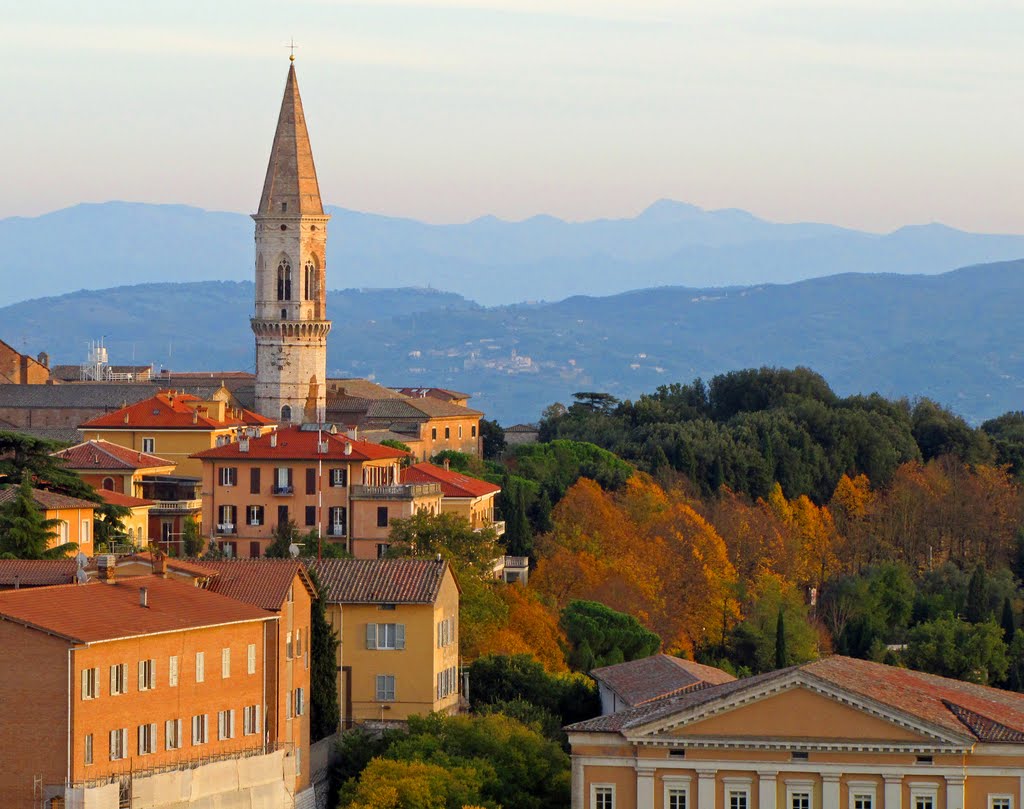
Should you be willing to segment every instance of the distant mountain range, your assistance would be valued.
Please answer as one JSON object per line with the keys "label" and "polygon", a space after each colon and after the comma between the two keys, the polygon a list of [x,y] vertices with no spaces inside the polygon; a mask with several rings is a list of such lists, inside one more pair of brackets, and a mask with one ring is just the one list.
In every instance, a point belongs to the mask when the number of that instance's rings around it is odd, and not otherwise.
{"label": "distant mountain range", "polygon": [[[506,424],[537,419],[542,408],[555,401],[568,401],[575,390],[600,390],[629,399],[661,385],[745,367],[806,365],[822,373],[840,394],[877,391],[888,396],[930,396],[975,422],[1024,406],[1024,264],[1023,260],[971,267],[939,275],[846,274],[781,285],[761,285],[726,289],[663,287],[604,297],[572,297],[557,303],[485,308],[454,294],[421,289],[349,290],[329,293],[328,311],[333,320],[328,361],[331,376],[367,376],[389,385],[439,385],[473,393],[473,404]],[[248,323],[254,295],[251,282],[208,282],[149,284],[32,300],[0,308],[0,338],[31,354],[46,350],[55,364],[83,361],[87,341],[105,336],[113,363],[153,363],[176,370],[253,370],[253,342]]]}
{"label": "distant mountain range", "polygon": [[[578,294],[611,295],[632,289],[660,286],[717,287],[794,281],[849,272],[939,273],[965,265],[1024,257],[1024,236],[971,234],[936,224],[903,228],[882,236],[821,224],[776,224],[735,209],[711,211],[663,199],[633,218],[572,223],[544,215],[516,223],[485,217],[460,225],[437,225],[334,208],[328,245],[328,282],[335,287],[374,288],[420,287],[447,290],[484,305],[559,299]],[[253,273],[252,223],[248,216],[175,205],[112,202],[80,205],[33,218],[14,217],[0,220],[0,275],[10,282],[0,285],[0,306],[45,295],[139,283],[212,280],[251,280]]]}

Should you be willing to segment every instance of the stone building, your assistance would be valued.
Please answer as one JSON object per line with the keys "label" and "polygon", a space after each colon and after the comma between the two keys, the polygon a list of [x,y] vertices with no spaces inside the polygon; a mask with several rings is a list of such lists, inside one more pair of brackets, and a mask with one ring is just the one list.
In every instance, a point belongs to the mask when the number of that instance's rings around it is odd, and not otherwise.
{"label": "stone building", "polygon": [[251,321],[256,343],[255,409],[262,415],[285,424],[324,421],[326,386],[326,346],[331,324],[326,318],[326,290],[325,273],[327,216],[323,210],[314,163],[293,63],[289,71],[258,212],[252,216],[255,222],[256,282],[255,314]]}

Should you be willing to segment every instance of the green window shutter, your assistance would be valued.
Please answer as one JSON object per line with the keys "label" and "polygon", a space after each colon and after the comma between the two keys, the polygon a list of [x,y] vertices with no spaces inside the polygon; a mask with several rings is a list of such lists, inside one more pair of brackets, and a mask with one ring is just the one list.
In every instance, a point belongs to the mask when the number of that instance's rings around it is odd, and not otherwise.
{"label": "green window shutter", "polygon": [[377,625],[374,623],[368,623],[366,633],[366,649],[377,649]]}
{"label": "green window shutter", "polygon": [[403,650],[405,647],[405,624],[396,624],[396,649]]}

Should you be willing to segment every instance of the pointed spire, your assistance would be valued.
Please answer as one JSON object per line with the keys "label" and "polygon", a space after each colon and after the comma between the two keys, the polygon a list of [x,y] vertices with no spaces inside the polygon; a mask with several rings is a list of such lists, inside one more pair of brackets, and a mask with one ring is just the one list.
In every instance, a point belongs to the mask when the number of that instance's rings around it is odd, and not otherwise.
{"label": "pointed spire", "polygon": [[324,215],[313,158],[296,77],[293,60],[290,66],[258,213],[260,215],[296,215],[303,214]]}

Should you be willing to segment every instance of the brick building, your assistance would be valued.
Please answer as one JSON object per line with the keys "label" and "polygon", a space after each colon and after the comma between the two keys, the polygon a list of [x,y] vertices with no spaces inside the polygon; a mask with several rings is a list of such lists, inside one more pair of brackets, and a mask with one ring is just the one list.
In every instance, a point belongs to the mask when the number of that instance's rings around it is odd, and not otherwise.
{"label": "brick building", "polygon": [[43,384],[49,380],[50,374],[48,357],[44,354],[40,354],[38,358],[34,359],[17,351],[7,343],[0,341],[0,384],[27,385]]}

